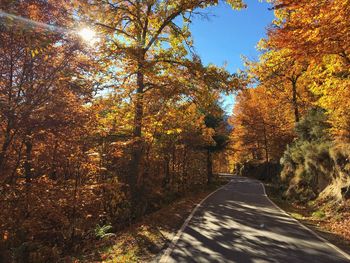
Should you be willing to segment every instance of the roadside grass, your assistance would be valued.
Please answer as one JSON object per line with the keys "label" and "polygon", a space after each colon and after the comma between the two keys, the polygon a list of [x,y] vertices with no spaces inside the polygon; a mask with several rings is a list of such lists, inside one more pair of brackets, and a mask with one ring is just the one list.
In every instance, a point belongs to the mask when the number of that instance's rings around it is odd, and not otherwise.
{"label": "roadside grass", "polygon": [[75,262],[107,262],[105,263],[126,262],[130,263],[137,262],[154,262],[168,246],[175,235],[196,205],[210,193],[228,182],[230,178],[217,178],[213,184],[202,189],[198,189],[188,193],[181,198],[155,212],[145,216],[132,226],[117,232],[112,235],[107,235],[87,249],[84,254],[72,260]]}
{"label": "roadside grass", "polygon": [[291,216],[310,228],[321,236],[337,246],[350,255],[350,203],[341,205],[331,205],[328,203],[320,203],[316,201],[312,201],[305,204],[296,203],[282,198],[282,193],[276,185],[264,183],[267,194],[272,201]]}
{"label": "roadside grass", "polygon": [[326,218],[326,215],[324,211],[322,210],[315,210],[317,211],[313,212],[311,216],[313,216],[311,217],[317,219],[321,220]]}

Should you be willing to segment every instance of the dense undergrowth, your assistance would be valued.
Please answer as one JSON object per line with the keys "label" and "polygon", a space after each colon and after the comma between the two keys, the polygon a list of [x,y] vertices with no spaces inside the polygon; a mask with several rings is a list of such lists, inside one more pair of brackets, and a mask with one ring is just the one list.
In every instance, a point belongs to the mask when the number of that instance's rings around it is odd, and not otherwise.
{"label": "dense undergrowth", "polygon": [[305,203],[316,200],[319,202],[327,202],[339,205],[346,203],[350,195],[350,144],[346,144],[332,140],[329,131],[329,125],[324,110],[318,108],[314,108],[309,111],[296,126],[296,139],[287,147],[279,163],[273,162],[268,163],[254,160],[241,164],[236,167],[238,173],[244,176],[250,176],[268,182],[272,182],[279,186],[279,190],[283,195],[284,198]]}
{"label": "dense undergrowth", "polygon": [[350,174],[350,165],[349,161],[350,155],[350,145],[331,140],[329,133],[329,127],[325,113],[323,110],[317,108],[311,110],[296,126],[297,139],[287,149],[282,157],[281,162],[283,169],[281,173],[281,182],[285,184],[287,189],[284,195],[288,198],[293,198],[305,202],[316,199],[326,200],[331,202],[340,203],[345,201],[349,198]]}

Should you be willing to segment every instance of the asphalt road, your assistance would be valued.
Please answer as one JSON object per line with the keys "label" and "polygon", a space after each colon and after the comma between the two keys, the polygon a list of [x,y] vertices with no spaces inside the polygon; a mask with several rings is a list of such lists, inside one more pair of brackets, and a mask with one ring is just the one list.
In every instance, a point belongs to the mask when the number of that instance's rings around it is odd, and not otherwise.
{"label": "asphalt road", "polygon": [[350,262],[342,252],[325,240],[321,240],[295,220],[276,207],[267,197],[261,183],[251,179],[240,177],[235,177],[230,183],[216,192],[204,201],[191,218],[176,242],[172,244],[160,260],[161,263],[180,262],[238,262],[247,263],[251,262],[316,263]]}

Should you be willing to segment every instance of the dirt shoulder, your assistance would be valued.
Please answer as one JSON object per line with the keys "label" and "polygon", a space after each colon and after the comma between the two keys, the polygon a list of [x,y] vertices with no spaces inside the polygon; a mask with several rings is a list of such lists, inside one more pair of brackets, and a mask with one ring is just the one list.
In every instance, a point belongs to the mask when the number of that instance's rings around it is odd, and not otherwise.
{"label": "dirt shoulder", "polygon": [[266,193],[273,202],[293,217],[314,231],[322,237],[326,239],[350,255],[350,211],[343,206],[342,207],[328,206],[324,202],[323,204],[319,203],[299,204],[289,201],[283,199],[281,194],[275,185],[265,184]]}
{"label": "dirt shoulder", "polygon": [[155,262],[162,254],[181,227],[183,223],[198,203],[206,197],[207,195],[228,182],[230,178],[222,178],[213,185],[204,189],[195,191],[187,194],[181,198],[153,213],[145,216],[141,220],[130,227],[116,233],[109,234],[104,238],[91,244],[89,248],[80,257],[72,259],[75,262]]}

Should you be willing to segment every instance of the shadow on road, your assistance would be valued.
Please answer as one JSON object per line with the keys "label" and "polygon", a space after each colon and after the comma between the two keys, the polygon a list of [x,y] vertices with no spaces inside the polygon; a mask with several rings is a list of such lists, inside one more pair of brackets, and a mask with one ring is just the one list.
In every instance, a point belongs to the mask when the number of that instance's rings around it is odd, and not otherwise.
{"label": "shadow on road", "polygon": [[172,253],[170,262],[294,262],[301,262],[305,263],[312,262],[324,263],[341,262],[348,262],[341,254],[314,236],[272,205],[264,194],[263,188],[259,182],[243,178],[235,178],[234,181],[208,199],[192,219],[182,235]]}

